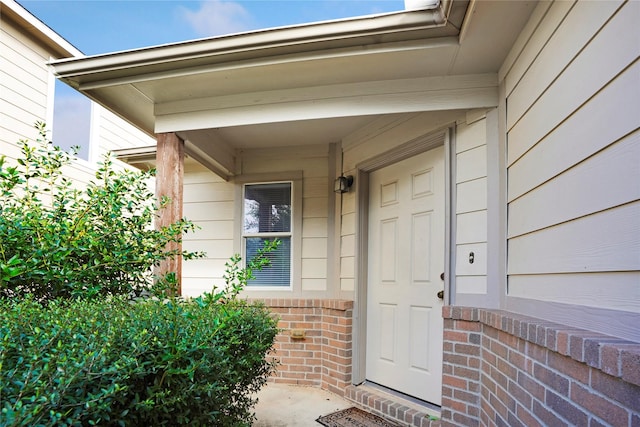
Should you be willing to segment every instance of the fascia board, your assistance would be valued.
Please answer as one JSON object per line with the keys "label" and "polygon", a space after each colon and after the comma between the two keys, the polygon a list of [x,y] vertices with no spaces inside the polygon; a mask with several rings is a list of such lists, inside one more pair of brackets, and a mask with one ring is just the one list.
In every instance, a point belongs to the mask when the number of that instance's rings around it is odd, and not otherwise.
{"label": "fascia board", "polygon": [[134,160],[146,160],[155,159],[156,148],[155,144],[150,146],[135,147],[120,149],[113,150],[112,152],[117,158],[126,162]]}
{"label": "fascia board", "polygon": [[82,52],[42,22],[13,0],[0,0],[0,8],[2,11],[3,19],[8,18],[14,21],[24,29],[51,49],[53,53],[60,57],[72,57],[76,58],[84,56]]}
{"label": "fascia board", "polygon": [[400,12],[294,26],[263,30],[208,39],[204,39],[89,57],[58,60],[51,63],[57,75],[67,80],[75,80],[82,76],[119,70],[126,70],[126,74],[148,73],[154,66],[161,65],[165,67],[182,63],[179,67],[188,66],[189,62],[197,62],[205,59],[212,62],[224,62],[225,56],[241,53],[247,54],[247,59],[273,55],[277,49],[285,49],[290,52],[295,48],[301,52],[311,49],[317,50],[322,48],[322,43],[330,43],[332,47],[357,45],[360,38],[380,36],[393,33],[400,33],[446,25],[446,20],[440,8]]}
{"label": "fascia board", "polygon": [[401,96],[427,91],[431,92],[463,89],[486,88],[497,88],[497,78],[495,74],[446,76],[437,76],[398,80],[372,81],[330,85],[320,85],[311,87],[283,89],[278,90],[181,100],[154,104],[154,116],[158,117],[168,115],[201,111],[211,111],[262,106],[270,108],[278,104],[290,104],[312,100],[315,103],[343,98],[363,98],[388,95]]}
{"label": "fascia board", "polygon": [[476,87],[474,88],[439,90],[431,91],[427,90],[400,94],[391,93],[362,96],[350,96],[333,99],[299,101],[270,105],[246,106],[242,108],[218,109],[213,115],[211,111],[199,111],[161,115],[156,117],[155,128],[156,133],[260,124],[356,116],[430,111],[490,108],[497,106],[498,100],[498,92],[496,87]]}
{"label": "fascia board", "polygon": [[415,51],[443,47],[457,46],[457,39],[453,36],[434,39],[412,40],[404,42],[397,42],[380,44],[373,47],[367,46],[356,46],[349,48],[341,48],[311,52],[264,57],[254,59],[194,66],[193,67],[155,71],[149,70],[149,72],[110,78],[106,77],[100,80],[78,83],[77,88],[82,91],[92,90],[102,88],[170,78],[241,69],[256,68],[273,65],[284,65],[303,62],[336,59],[366,55],[392,53],[404,51]]}

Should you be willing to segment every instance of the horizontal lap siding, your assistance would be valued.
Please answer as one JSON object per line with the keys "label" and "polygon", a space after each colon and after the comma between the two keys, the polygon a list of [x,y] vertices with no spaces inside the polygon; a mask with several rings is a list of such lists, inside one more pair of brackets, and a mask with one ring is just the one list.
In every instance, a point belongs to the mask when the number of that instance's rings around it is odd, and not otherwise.
{"label": "horizontal lap siding", "polygon": [[2,96],[0,102],[0,153],[10,158],[14,158],[19,155],[16,145],[17,141],[24,138],[33,139],[37,137],[37,133],[33,126],[36,121],[45,121],[47,114],[47,103],[49,91],[49,74],[46,64],[50,55],[38,44],[32,41],[9,21],[3,19],[0,28],[0,92]]}
{"label": "horizontal lap siding", "polygon": [[[10,159],[15,159],[21,155],[17,142],[22,139],[35,140],[39,136],[34,126],[36,121],[46,121],[51,119],[53,105],[50,99],[54,92],[52,85],[54,80],[47,65],[53,55],[22,29],[17,28],[13,22],[3,18],[0,32],[0,153]],[[99,115],[93,115],[92,119],[98,118],[99,125],[92,137],[93,148],[99,148],[94,160],[98,160],[106,151],[118,148],[147,145],[152,145],[156,142],[151,138],[106,110],[99,108]],[[66,168],[64,173],[72,178],[76,187],[81,188],[94,178],[96,164],[79,160]],[[46,123],[49,130],[53,128],[54,123]],[[118,169],[123,164],[117,164]]]}
{"label": "horizontal lap siding", "polygon": [[[14,160],[22,155],[17,142],[23,139],[33,141],[40,137],[34,126],[35,122],[47,122],[50,115],[50,95],[54,94],[50,85],[54,82],[46,63],[50,60],[50,53],[9,21],[3,18],[0,28],[0,96],[0,154]],[[75,187],[82,188],[94,176],[93,168],[84,161],[73,163],[65,168],[64,173],[73,179]],[[46,123],[48,130],[52,128],[53,123]]]}
{"label": "horizontal lap siding", "polygon": [[[487,147],[487,136],[486,117],[471,123],[460,123],[456,129],[455,179],[456,191],[456,265],[455,272],[456,294],[485,294],[487,290]],[[473,262],[470,261],[470,253],[473,253]]]}
{"label": "horizontal lap siding", "polygon": [[342,194],[342,208],[341,213],[342,217],[340,234],[341,238],[340,277],[342,291],[355,291],[356,265],[356,259],[355,257],[357,248],[356,237],[356,214],[355,210],[356,202],[356,196],[355,192]]}
{"label": "horizontal lap siding", "polygon": [[233,183],[226,182],[200,165],[195,165],[185,170],[184,187],[184,199],[183,213],[186,218],[193,221],[199,228],[194,233],[185,235],[183,241],[183,249],[190,251],[202,251],[206,253],[206,257],[198,260],[190,260],[183,263],[183,294],[187,296],[195,296],[207,291],[211,291],[213,285],[220,286],[224,284],[222,277],[225,269],[225,264],[234,253],[234,232],[235,228],[234,211],[234,197],[235,187]]}
{"label": "horizontal lap siding", "polygon": [[546,9],[540,25],[518,53],[503,82],[507,93],[508,169],[508,267],[510,296],[546,301],[607,308],[640,313],[639,277],[640,261],[640,84],[640,39],[637,32],[637,23],[640,18],[640,2],[555,2]]}
{"label": "horizontal lap siding", "polygon": [[[294,283],[294,290],[297,294],[318,291],[325,292],[328,288],[327,280],[328,228],[329,210],[328,145],[299,148],[249,149],[242,153],[242,172],[247,175],[262,174],[268,179],[270,173],[302,171],[302,200],[293,206],[302,210],[302,229],[297,231],[301,237],[301,248],[295,249],[294,258],[299,256],[300,283]],[[185,174],[184,215],[201,227],[193,234],[185,236],[184,249],[204,251],[208,254],[205,259],[185,262],[183,266],[183,294],[196,295],[209,290],[213,284],[221,285],[226,263],[233,254],[239,251],[235,242],[242,201],[236,200],[237,184],[224,181],[200,165],[189,167]]]}
{"label": "horizontal lap siding", "polygon": [[149,136],[132,125],[126,122],[107,110],[95,105],[93,106],[98,109],[98,118],[99,122],[97,126],[98,132],[98,137],[97,144],[93,144],[97,147],[96,160],[100,160],[103,155],[109,151],[134,147],[138,147],[151,146],[155,145],[155,139]]}
{"label": "horizontal lap siding", "polygon": [[297,285],[302,292],[328,291],[328,232],[330,182],[328,177],[329,155],[329,145],[315,145],[311,146],[248,150],[243,153],[243,173],[249,174],[258,173],[273,173],[291,171],[302,171],[303,176],[302,185],[302,203],[293,206],[302,209],[302,248],[297,248],[297,254],[302,257],[300,263],[301,273],[301,284],[294,284],[294,289]]}

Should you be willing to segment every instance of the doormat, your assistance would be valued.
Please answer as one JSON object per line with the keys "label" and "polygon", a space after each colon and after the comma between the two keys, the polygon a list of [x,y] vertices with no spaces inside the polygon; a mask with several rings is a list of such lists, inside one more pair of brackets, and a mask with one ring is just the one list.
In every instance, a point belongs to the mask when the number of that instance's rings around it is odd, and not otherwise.
{"label": "doormat", "polygon": [[319,417],[316,421],[326,427],[400,427],[396,424],[388,421],[380,417],[357,408],[352,407],[347,409],[335,412],[328,415]]}

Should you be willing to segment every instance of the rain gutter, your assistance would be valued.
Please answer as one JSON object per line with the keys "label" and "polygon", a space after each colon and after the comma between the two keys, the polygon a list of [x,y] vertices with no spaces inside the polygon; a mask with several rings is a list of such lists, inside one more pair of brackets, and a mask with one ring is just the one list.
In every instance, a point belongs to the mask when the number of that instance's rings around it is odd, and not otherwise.
{"label": "rain gutter", "polygon": [[79,89],[82,82],[102,80],[100,75],[115,75],[119,78],[164,70],[186,68],[205,64],[210,65],[231,60],[253,60],[274,55],[302,53],[330,48],[334,49],[354,47],[359,47],[384,40],[403,41],[412,37],[403,37],[403,33],[439,27],[447,25],[447,14],[452,0],[443,0],[425,9],[397,12],[268,29],[217,37],[85,57],[56,60],[51,63],[57,75],[71,85]]}

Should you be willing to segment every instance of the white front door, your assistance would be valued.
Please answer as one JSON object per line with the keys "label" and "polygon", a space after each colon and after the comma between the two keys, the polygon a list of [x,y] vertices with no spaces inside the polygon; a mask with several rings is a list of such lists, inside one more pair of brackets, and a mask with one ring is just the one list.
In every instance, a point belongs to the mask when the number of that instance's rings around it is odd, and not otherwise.
{"label": "white front door", "polygon": [[443,322],[441,313],[442,301],[437,294],[444,287],[440,275],[444,270],[445,248],[445,220],[444,147],[439,147],[370,173],[369,193],[369,246],[367,300],[366,378],[370,381],[437,405],[441,404],[442,343]]}

